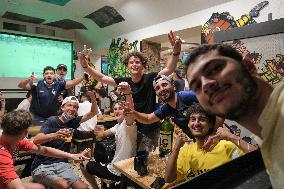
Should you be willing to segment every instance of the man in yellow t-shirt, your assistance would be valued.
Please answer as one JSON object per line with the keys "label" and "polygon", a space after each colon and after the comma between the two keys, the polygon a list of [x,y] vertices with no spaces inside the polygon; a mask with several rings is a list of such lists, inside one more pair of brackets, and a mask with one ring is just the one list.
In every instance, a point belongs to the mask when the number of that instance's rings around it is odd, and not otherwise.
{"label": "man in yellow t-shirt", "polygon": [[[219,127],[215,135],[212,134],[215,121],[215,116],[207,113],[199,104],[195,103],[188,108],[189,124],[189,128],[196,140],[196,143],[186,144],[184,143],[188,140],[185,134],[180,132],[177,137],[172,153],[169,157],[166,168],[165,179],[166,182],[172,182],[175,180],[191,179],[218,166],[223,164],[244,154],[245,153],[256,149],[255,147],[249,144],[242,140],[237,136],[233,134],[226,128]],[[224,139],[226,140],[219,140],[209,148],[209,150],[202,149],[203,145],[211,134],[212,138]]]}

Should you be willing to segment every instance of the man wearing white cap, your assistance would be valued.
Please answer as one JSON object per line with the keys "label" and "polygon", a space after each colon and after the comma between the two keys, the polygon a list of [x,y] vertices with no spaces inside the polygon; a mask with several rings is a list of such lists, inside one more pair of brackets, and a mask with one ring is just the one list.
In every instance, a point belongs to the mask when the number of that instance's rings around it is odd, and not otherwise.
{"label": "man wearing white cap", "polygon": [[[36,136],[34,140],[34,144],[40,144],[62,150],[63,151],[69,152],[71,143],[65,142],[63,138],[71,132],[66,129],[77,129],[81,123],[86,121],[95,116],[98,112],[96,100],[94,93],[87,92],[91,99],[92,105],[91,111],[83,116],[77,116],[79,102],[76,97],[72,96],[67,97],[63,100],[61,108],[62,114],[58,116],[53,116],[48,118],[41,129],[41,133]],[[68,188],[70,187],[74,189],[81,188],[88,188],[88,185],[83,182],[75,173],[68,163],[68,159],[47,157],[39,155],[36,155],[31,168],[32,172],[33,179],[37,182],[44,184],[46,186],[54,188]]]}

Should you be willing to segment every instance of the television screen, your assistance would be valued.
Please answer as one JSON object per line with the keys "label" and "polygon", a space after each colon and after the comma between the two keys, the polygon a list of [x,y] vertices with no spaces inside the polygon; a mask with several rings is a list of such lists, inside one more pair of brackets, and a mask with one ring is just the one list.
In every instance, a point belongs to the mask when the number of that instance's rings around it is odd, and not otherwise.
{"label": "television screen", "polygon": [[22,35],[7,33],[0,33],[0,76],[1,80],[0,85],[0,89],[17,89],[17,83],[23,79],[29,77],[33,71],[37,78],[42,78],[43,67],[50,66],[56,68],[58,64],[65,64],[68,69],[68,73],[65,79],[71,79],[72,70],[71,68],[73,60],[73,41],[67,41],[51,39],[36,37],[32,36]]}

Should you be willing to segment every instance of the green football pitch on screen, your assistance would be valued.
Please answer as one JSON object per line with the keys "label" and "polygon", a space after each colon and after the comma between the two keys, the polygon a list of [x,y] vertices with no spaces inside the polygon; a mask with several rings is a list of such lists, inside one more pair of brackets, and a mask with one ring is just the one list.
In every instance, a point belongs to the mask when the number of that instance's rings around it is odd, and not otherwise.
{"label": "green football pitch on screen", "polygon": [[65,64],[68,69],[68,73],[65,79],[71,79],[71,69],[73,58],[73,42],[50,39],[41,38],[30,36],[19,35],[4,33],[0,33],[0,77],[12,78],[26,78],[30,76],[33,71],[36,77],[42,78],[43,67],[50,66],[56,68],[58,64]]}

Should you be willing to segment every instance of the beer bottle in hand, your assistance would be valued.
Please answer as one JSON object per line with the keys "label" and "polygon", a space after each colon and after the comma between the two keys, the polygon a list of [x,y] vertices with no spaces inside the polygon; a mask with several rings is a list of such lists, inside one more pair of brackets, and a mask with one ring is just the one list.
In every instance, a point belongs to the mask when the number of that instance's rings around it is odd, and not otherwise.
{"label": "beer bottle in hand", "polygon": [[172,123],[170,122],[170,118],[168,117],[163,120],[162,125],[160,132],[159,145],[159,155],[160,157],[164,157],[170,153],[172,149],[172,145],[173,135],[174,127]]}

